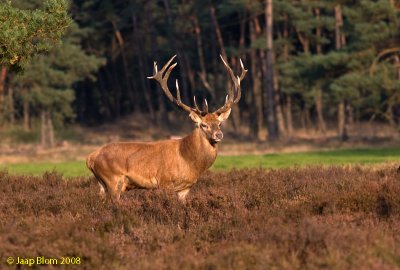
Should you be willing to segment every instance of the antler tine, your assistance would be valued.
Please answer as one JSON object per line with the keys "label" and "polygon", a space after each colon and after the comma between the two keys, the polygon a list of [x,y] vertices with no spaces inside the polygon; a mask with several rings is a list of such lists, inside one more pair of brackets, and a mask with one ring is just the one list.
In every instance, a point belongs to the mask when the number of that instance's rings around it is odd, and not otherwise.
{"label": "antler tine", "polygon": [[236,77],[239,86],[239,90],[236,97],[234,101],[234,103],[236,103],[240,100],[241,96],[241,92],[240,83],[242,79],[243,81],[243,79],[248,71],[248,70],[245,69],[243,63],[241,59],[239,59],[241,68],[242,70],[240,77],[238,75],[237,78]]}
{"label": "antler tine", "polygon": [[174,98],[170,91],[168,87],[168,83],[167,82],[170,74],[177,64],[178,63],[175,63],[168,68],[167,72],[163,75],[162,75],[162,71],[165,70],[165,65],[163,68],[158,74],[160,74],[161,76],[161,81],[159,81],[164,92],[167,96],[170,101],[173,102],[174,102]]}
{"label": "antler tine", "polygon": [[234,103],[236,104],[240,99],[241,97],[241,88],[240,83],[241,81],[239,76],[236,77],[238,87],[236,88],[238,89],[236,95],[236,96],[233,102]]}
{"label": "antler tine", "polygon": [[[235,80],[236,79],[234,74],[232,70],[224,59],[222,55],[220,55],[220,57],[227,71],[231,78],[234,83],[236,89],[236,85]],[[234,93],[233,88],[230,88],[228,91],[228,93],[229,99],[233,101],[234,97]]]}
{"label": "antler tine", "polygon": [[243,80],[243,79],[248,71],[248,70],[244,68],[244,65],[241,58],[239,59],[242,71],[240,78],[240,81]]}
{"label": "antler tine", "polygon": [[228,73],[233,81],[234,81],[236,76],[235,77],[234,73],[227,63],[224,59],[222,55],[220,55],[220,57],[225,67],[228,72]]}
{"label": "antler tine", "polygon": [[201,112],[201,110],[200,110],[196,101],[196,96],[193,97],[193,98],[195,109],[199,112]]}
{"label": "antler tine", "polygon": [[146,77],[149,79],[156,79],[156,77],[160,77],[160,79],[162,78],[163,74],[167,68],[175,58],[177,56],[175,55],[172,57],[171,57],[169,61],[164,65],[162,69],[158,72],[158,68],[157,63],[155,60],[153,65],[154,67],[154,72],[153,76]]}
{"label": "antler tine", "polygon": [[224,105],[215,111],[214,113],[219,114],[224,112],[230,109],[232,104],[232,100],[230,99],[229,94],[227,95],[226,96]]}
{"label": "antler tine", "polygon": [[196,99],[195,95],[194,97],[194,103],[195,109],[194,109],[198,114],[202,115],[206,115],[208,112],[208,103],[206,99],[204,99],[204,107],[203,105],[204,110],[201,110],[198,105]]}
{"label": "antler tine", "polygon": [[154,72],[153,76],[147,77],[149,79],[154,79],[160,84],[162,89],[170,101],[175,103],[180,107],[186,111],[191,112],[195,110],[181,102],[178,80],[176,80],[176,93],[177,97],[175,98],[171,93],[168,87],[168,81],[170,74],[177,64],[178,63],[174,63],[174,64],[170,66],[170,65],[176,56],[175,54],[162,68],[159,72],[158,69],[157,64],[158,63],[154,62]]}
{"label": "antler tine", "polygon": [[234,73],[227,63],[224,59],[222,55],[220,55],[220,57],[230,77],[233,82],[233,87],[232,87],[228,90],[228,94],[226,98],[225,104],[214,113],[221,113],[231,108],[232,104],[238,103],[241,97],[241,90],[240,83],[241,81],[245,76],[248,70],[245,69],[243,63],[241,59],[239,59],[242,71],[240,77],[235,75]]}
{"label": "antler tine", "polygon": [[175,99],[175,103],[180,107],[186,111],[190,113],[190,112],[195,111],[194,109],[184,104],[181,100],[180,93],[179,89],[178,80],[176,80],[176,88],[177,98]]}

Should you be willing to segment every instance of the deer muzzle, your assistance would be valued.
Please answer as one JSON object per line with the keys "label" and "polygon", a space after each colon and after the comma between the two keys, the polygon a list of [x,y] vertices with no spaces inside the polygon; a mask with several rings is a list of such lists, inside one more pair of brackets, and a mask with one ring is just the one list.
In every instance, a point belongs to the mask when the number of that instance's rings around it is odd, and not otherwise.
{"label": "deer muzzle", "polygon": [[212,137],[213,141],[218,142],[222,140],[223,139],[223,135],[222,131],[218,131],[214,133]]}

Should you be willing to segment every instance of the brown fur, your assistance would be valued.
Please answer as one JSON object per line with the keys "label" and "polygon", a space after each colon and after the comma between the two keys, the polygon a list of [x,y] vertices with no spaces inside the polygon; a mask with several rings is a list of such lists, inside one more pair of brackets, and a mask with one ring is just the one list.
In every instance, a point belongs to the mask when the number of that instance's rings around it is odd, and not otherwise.
{"label": "brown fur", "polygon": [[214,162],[217,156],[217,150],[218,134],[222,140],[222,133],[219,127],[220,122],[224,121],[229,116],[230,110],[223,114],[218,115],[213,113],[208,114],[203,117],[194,114],[189,115],[193,121],[197,123],[197,126],[191,134],[181,139],[146,143],[142,142],[121,142],[108,144],[93,152],[87,157],[86,164],[99,182],[102,193],[107,192],[111,195],[113,199],[119,200],[120,193],[130,189],[139,188],[151,189],[160,188],[171,188],[176,191],[181,199],[185,199],[189,190],[197,180],[201,173],[208,169]]}

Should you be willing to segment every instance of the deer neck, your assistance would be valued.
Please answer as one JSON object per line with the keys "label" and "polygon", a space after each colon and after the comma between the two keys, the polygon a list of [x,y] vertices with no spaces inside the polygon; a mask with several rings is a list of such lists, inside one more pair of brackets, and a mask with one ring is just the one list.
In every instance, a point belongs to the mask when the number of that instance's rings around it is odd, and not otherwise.
{"label": "deer neck", "polygon": [[183,138],[180,146],[180,150],[182,155],[184,159],[191,163],[197,170],[201,172],[209,168],[214,162],[216,158],[217,154],[217,144],[211,144],[208,140],[202,133],[199,128],[196,128],[191,134]]}

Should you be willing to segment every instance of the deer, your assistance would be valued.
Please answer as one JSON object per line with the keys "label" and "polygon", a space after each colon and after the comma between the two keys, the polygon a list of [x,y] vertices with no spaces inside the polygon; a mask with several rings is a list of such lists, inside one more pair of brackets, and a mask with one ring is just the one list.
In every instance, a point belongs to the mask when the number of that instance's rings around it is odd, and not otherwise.
{"label": "deer", "polygon": [[122,192],[133,189],[146,189],[169,188],[176,192],[179,200],[185,201],[190,189],[197,181],[200,175],[212,166],[217,157],[218,143],[222,141],[223,135],[220,126],[230,115],[232,105],[237,104],[241,97],[241,83],[247,72],[240,58],[241,75],[237,77],[222,56],[220,57],[232,82],[225,99],[224,105],[213,112],[208,112],[208,101],[204,99],[203,109],[199,108],[195,97],[193,98],[194,104],[193,108],[184,104],[181,99],[178,81],[176,79],[176,98],[171,93],[168,86],[169,75],[178,63],[171,64],[177,55],[175,55],[159,70],[156,62],[154,62],[154,74],[147,78],[154,80],[159,83],[167,98],[179,108],[188,113],[189,117],[195,124],[194,130],[188,135],[179,139],[172,139],[153,142],[116,142],[107,144],[88,155],[85,163],[99,183],[101,195],[109,194],[113,201],[119,201]]}

